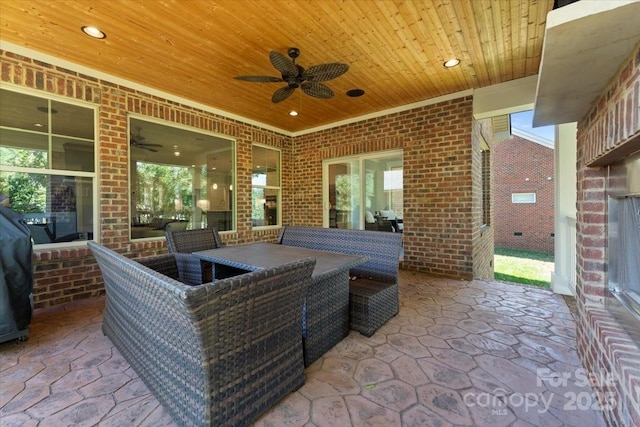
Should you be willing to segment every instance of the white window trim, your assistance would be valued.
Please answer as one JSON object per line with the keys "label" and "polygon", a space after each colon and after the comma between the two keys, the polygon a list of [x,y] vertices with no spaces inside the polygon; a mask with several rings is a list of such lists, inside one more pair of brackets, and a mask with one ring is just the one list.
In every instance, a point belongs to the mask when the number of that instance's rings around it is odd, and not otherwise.
{"label": "white window trim", "polygon": [[[94,124],[94,172],[70,171],[65,170],[29,168],[18,167],[0,166],[0,170],[10,172],[31,173],[49,175],[70,176],[87,177],[92,178],[93,204],[93,241],[100,242],[101,230],[99,217],[100,207],[99,182],[100,178],[98,173],[100,164],[99,159],[99,107],[97,104],[60,95],[3,82],[2,89],[23,94],[42,98],[50,101],[54,101],[79,106],[93,110]],[[41,250],[68,247],[86,246],[88,241],[76,241],[72,242],[49,243],[34,245],[34,249]],[[49,145],[52,137],[58,135],[48,132]],[[47,119],[51,121],[50,114]],[[71,137],[73,140],[78,138]],[[49,122],[49,130],[51,126]]]}
{"label": "white window trim", "polygon": [[[360,178],[361,182],[365,182],[366,171],[364,167],[365,160],[373,160],[381,158],[392,157],[396,156],[404,159],[404,149],[395,149],[391,150],[364,153],[356,155],[325,159],[322,163],[322,167],[323,219],[323,227],[329,227],[329,212],[331,205],[329,202],[329,186],[327,182],[329,174],[329,166],[338,163],[353,162],[357,161],[359,164]],[[359,205],[364,207],[366,194],[362,191],[359,197]],[[400,166],[394,166],[397,168],[404,168],[404,163]],[[364,221],[360,221],[362,228],[364,227]],[[361,214],[364,219],[364,210]]]}
{"label": "white window trim", "polygon": [[[258,147],[276,151],[279,153],[278,160],[279,184],[278,186],[260,185],[251,185],[251,191],[252,193],[254,188],[276,190],[278,191],[277,220],[277,224],[274,225],[252,226],[252,230],[260,230],[277,229],[282,226],[282,155],[282,151],[280,148],[258,143],[252,143],[251,147]],[[253,156],[252,158],[251,176],[253,174]],[[254,221],[252,217],[250,221]]]}
{"label": "white window trim", "polygon": [[[512,198],[512,203],[515,204],[535,204],[537,200],[536,193],[534,192],[515,192],[511,194]],[[528,199],[524,199],[524,197],[528,197],[527,196],[531,197]]]}

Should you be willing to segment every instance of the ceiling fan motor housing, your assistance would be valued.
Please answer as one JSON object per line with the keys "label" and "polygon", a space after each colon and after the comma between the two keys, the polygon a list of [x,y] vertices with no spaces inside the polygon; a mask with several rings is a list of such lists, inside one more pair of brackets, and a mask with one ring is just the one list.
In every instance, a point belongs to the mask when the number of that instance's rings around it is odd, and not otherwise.
{"label": "ceiling fan motor housing", "polygon": [[298,57],[300,53],[299,49],[295,47],[292,47],[288,49],[288,56],[294,60]]}

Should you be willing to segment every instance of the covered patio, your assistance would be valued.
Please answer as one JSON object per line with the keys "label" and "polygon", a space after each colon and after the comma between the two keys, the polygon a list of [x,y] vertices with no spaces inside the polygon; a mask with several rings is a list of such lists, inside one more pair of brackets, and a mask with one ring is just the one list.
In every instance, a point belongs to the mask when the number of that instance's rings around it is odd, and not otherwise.
{"label": "covered patio", "polygon": [[[575,332],[575,299],[554,294],[549,290],[485,280],[459,281],[403,270],[400,274],[400,312],[369,339],[354,332],[307,369],[305,385],[287,397],[256,421],[255,426],[326,426],[453,426],[605,426],[595,393],[606,393],[606,382],[592,390],[576,351]],[[150,426],[175,426],[174,422],[100,330],[104,301],[96,298],[39,310],[34,317],[30,340],[24,344],[8,343],[0,344],[1,387],[0,414],[3,426],[53,425]]]}
{"label": "covered patio", "polygon": [[[3,425],[173,425],[170,419],[100,331],[104,289],[102,277],[84,241],[92,239],[132,259],[167,253],[162,235],[139,239],[132,174],[138,133],[135,120],[148,120],[231,140],[235,149],[234,180],[207,182],[210,188],[228,191],[222,216],[208,219],[227,225],[222,237],[226,245],[275,241],[283,225],[323,226],[332,206],[325,199],[324,161],[402,150],[404,229],[400,313],[369,340],[354,332],[306,371],[306,384],[256,422],[265,425],[592,425],[622,426],[640,426],[640,350],[636,323],[630,328],[616,317],[610,272],[608,225],[611,172],[640,150],[640,33],[630,17],[638,14],[639,0],[602,2],[576,1],[414,2],[439,5],[405,13],[393,9],[413,2],[325,2],[324,16],[338,19],[343,37],[292,38],[296,29],[271,31],[273,21],[298,26],[303,15],[310,28],[318,27],[320,8],[284,18],[297,10],[258,1],[265,11],[245,8],[242,2],[226,1],[226,10],[206,7],[214,2],[189,2],[190,6],[144,11],[152,2],[99,2],[87,8],[83,2],[2,2],[1,82],[5,105],[10,92],[35,101],[31,114],[47,112],[47,124],[63,105],[88,113],[87,119],[72,121],[92,129],[87,136],[62,133],[73,140],[64,165],[49,163],[41,169],[2,165],[1,174],[34,174],[60,185],[77,176],[75,194],[51,184],[49,196],[68,195],[56,209],[68,209],[67,200],[81,216],[63,210],[69,223],[83,217],[87,226],[78,242],[44,242],[35,249],[34,315],[29,342],[0,344],[0,415]],[[554,292],[575,295],[576,316],[563,296],[548,291],[493,283],[493,208],[491,198],[491,149],[500,117],[534,107],[536,125],[557,124]],[[304,65],[345,60],[352,71],[330,84],[342,97],[334,108],[329,100],[291,97],[303,109],[297,120],[288,115],[291,103],[269,103],[273,89],[236,80],[236,75],[272,72],[267,51],[283,51],[294,43],[303,50]],[[252,222],[253,151],[266,148],[279,153],[282,167],[278,224]],[[388,31],[388,49],[377,49],[377,39],[354,44],[351,21],[343,16],[375,17]],[[7,134],[36,135],[52,160],[60,136],[41,121],[28,120],[21,126],[2,124]],[[444,69],[442,60],[457,49],[422,49],[466,33],[461,68]],[[206,16],[225,42],[205,50],[200,31],[192,31],[193,16]],[[98,42],[83,35],[79,28],[100,15],[110,37]],[[225,43],[238,28],[271,38],[270,43]],[[426,23],[442,21],[466,29],[430,32]],[[170,33],[187,37],[166,38],[166,24],[178,16],[184,27]],[[357,102],[345,93],[358,86],[367,89],[366,102]],[[395,26],[399,16],[418,17],[399,34]],[[388,76],[409,77],[406,89]],[[372,64],[384,64],[377,73],[364,73]],[[373,89],[384,81],[389,85],[376,96]],[[635,250],[618,259],[637,261]],[[144,39],[141,26],[156,28]],[[510,36],[521,29],[520,44]],[[264,212],[272,208],[264,196]],[[196,66],[184,64],[195,56]]]}

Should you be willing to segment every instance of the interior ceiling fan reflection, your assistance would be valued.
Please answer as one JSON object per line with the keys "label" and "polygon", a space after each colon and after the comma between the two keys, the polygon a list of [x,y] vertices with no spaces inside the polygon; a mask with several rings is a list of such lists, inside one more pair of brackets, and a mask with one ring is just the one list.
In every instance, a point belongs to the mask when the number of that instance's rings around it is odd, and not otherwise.
{"label": "interior ceiling fan reflection", "polygon": [[136,128],[136,132],[131,132],[130,139],[130,145],[133,147],[147,150],[153,152],[157,152],[158,150],[152,147],[163,147],[163,145],[159,144],[144,142],[147,139],[141,135],[141,128]]}

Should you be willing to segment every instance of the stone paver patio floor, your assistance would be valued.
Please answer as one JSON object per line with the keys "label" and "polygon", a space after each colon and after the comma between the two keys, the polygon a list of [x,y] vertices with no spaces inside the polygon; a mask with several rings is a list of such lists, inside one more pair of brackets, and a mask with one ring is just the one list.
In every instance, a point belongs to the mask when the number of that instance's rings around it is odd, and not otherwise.
{"label": "stone paver patio floor", "polygon": [[[584,379],[586,375],[575,351],[575,321],[564,298],[549,291],[532,287],[476,280],[469,282],[438,278],[415,272],[400,271],[400,313],[369,339],[354,332],[307,369],[305,385],[284,399],[255,422],[255,426],[537,426],[599,427],[605,425],[593,391]],[[31,326],[30,339],[24,343],[0,343],[0,426],[175,426],[172,420],[100,330],[104,299],[100,298],[36,311]]]}

